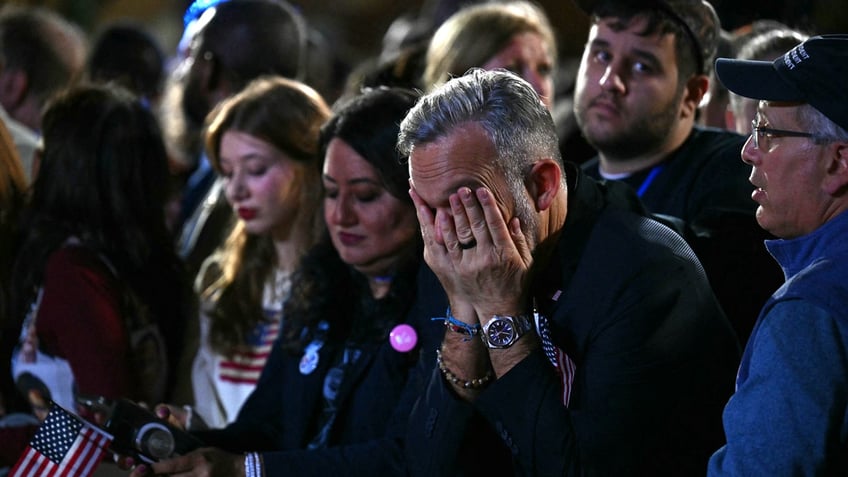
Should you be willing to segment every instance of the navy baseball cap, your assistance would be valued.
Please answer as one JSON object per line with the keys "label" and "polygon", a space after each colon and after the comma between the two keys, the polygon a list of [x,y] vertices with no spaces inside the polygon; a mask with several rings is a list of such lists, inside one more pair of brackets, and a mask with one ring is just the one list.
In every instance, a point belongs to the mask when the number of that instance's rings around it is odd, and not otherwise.
{"label": "navy baseball cap", "polygon": [[848,35],[834,34],[811,37],[774,61],[759,61],[719,58],[716,62],[716,74],[723,85],[732,92],[741,96],[759,100],[808,103],[848,132]]}

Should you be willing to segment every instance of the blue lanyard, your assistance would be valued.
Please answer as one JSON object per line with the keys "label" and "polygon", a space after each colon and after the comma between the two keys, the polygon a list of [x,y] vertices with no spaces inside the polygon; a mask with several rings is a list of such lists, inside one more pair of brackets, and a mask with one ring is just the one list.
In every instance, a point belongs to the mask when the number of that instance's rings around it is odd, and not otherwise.
{"label": "blue lanyard", "polygon": [[649,173],[640,186],[637,192],[638,197],[642,197],[656,177],[663,169],[665,165],[661,163],[654,166]]}

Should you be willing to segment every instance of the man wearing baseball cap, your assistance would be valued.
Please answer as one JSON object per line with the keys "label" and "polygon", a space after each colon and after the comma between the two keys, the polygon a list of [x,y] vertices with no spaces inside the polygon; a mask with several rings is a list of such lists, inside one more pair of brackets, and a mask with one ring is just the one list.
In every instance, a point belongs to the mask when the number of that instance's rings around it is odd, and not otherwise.
{"label": "man wearing baseball cap", "polygon": [[749,180],[755,188],[751,198],[758,204],[756,215],[759,225],[780,239],[767,241],[765,246],[783,269],[786,281],[765,304],[746,347],[738,374],[736,392],[725,407],[723,418],[727,444],[715,453],[709,463],[709,475],[848,475],[848,239],[848,95],[848,34],[811,37],[773,62],[719,59],[716,64],[717,77],[733,93],[760,100],[752,134],[742,150],[742,160],[753,167]]}
{"label": "man wearing baseball cap", "polygon": [[[746,137],[733,132],[695,125],[698,107],[708,90],[712,68],[720,34],[720,21],[711,4],[702,0],[579,0],[577,4],[590,15],[591,27],[578,72],[574,100],[575,114],[582,133],[599,155],[583,164],[584,172],[597,179],[623,182],[631,186],[651,212],[677,218],[684,224],[684,233],[704,266],[717,297],[743,343],[752,327],[759,309],[782,278],[779,268],[775,266],[760,245],[767,236],[756,224],[747,176],[749,168],[737,159]],[[759,268],[758,277],[749,276],[746,271]]]}

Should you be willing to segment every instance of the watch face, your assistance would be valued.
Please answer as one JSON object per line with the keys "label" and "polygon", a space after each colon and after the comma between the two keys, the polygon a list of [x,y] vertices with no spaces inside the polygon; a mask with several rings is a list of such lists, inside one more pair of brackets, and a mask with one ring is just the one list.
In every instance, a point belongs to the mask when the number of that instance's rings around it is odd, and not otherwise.
{"label": "watch face", "polygon": [[507,346],[513,341],[516,333],[512,321],[501,319],[495,319],[489,325],[487,331],[488,339],[491,344],[495,346]]}

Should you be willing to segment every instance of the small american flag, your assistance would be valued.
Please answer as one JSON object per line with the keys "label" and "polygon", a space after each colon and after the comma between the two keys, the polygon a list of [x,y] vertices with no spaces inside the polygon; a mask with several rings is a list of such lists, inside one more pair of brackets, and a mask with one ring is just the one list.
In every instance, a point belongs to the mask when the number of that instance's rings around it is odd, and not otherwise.
{"label": "small american flag", "polygon": [[21,457],[10,473],[10,477],[66,477],[86,477],[92,474],[102,459],[113,437],[109,434],[75,416],[60,406],[53,403],[50,412],[39,428]]}

